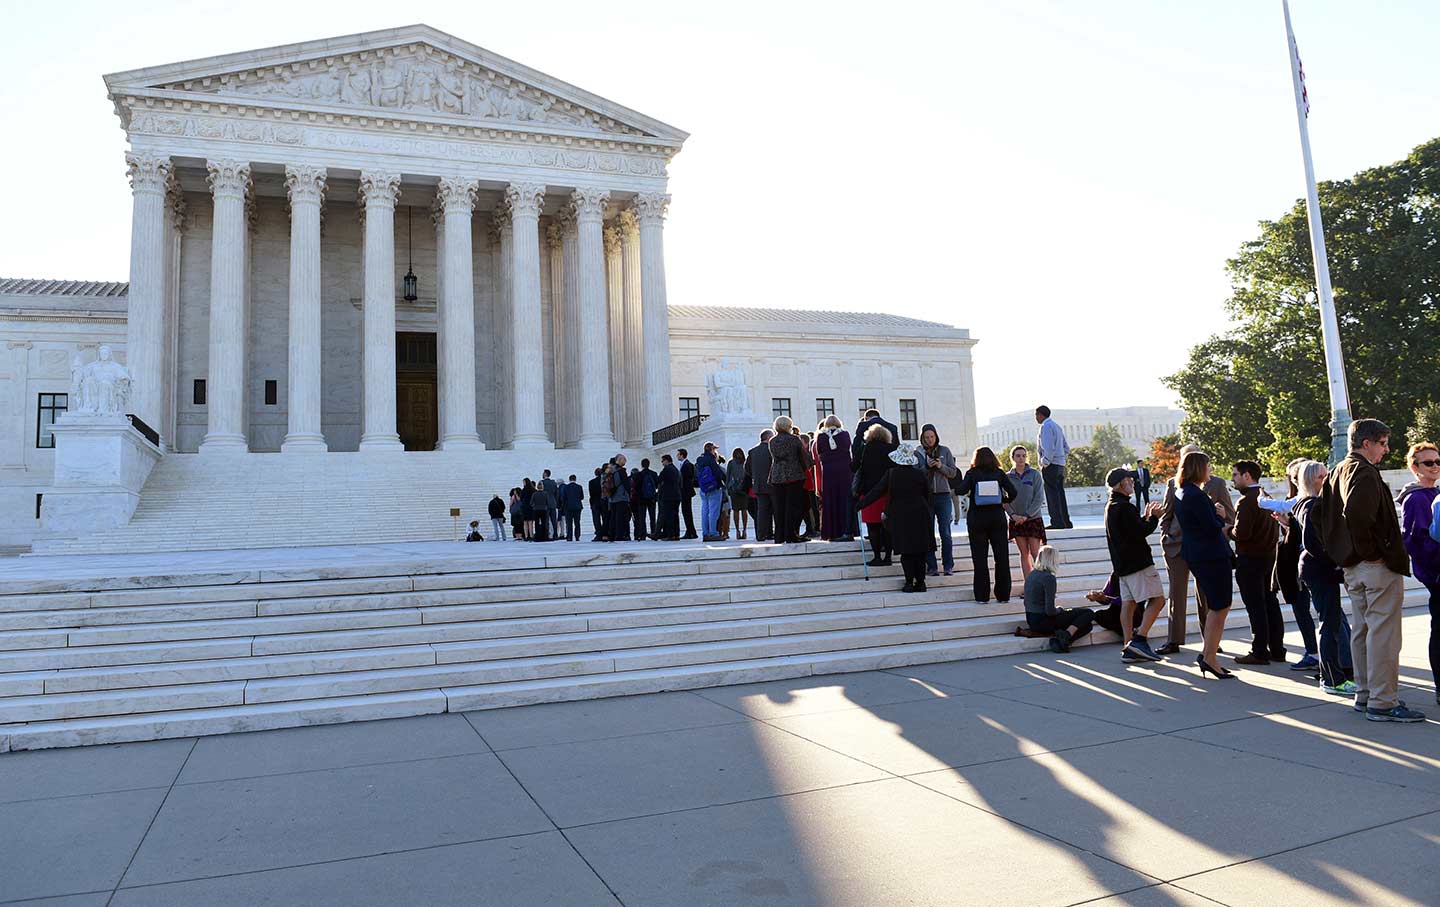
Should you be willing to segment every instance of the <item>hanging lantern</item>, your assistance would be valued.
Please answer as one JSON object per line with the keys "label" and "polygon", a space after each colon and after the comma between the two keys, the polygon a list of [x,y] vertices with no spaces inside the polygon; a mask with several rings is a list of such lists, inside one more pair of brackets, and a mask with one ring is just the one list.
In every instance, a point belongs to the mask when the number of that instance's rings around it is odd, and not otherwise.
{"label": "hanging lantern", "polygon": [[418,298],[418,280],[413,271],[413,222],[411,214],[413,206],[407,206],[407,228],[409,235],[407,242],[407,272],[403,278],[403,299],[408,302],[415,302]]}

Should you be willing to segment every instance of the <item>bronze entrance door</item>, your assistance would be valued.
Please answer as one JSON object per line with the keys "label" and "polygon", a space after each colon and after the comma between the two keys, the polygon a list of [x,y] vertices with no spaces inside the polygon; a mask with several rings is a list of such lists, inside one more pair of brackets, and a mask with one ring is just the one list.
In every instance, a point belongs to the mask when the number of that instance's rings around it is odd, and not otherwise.
{"label": "bronze entrance door", "polygon": [[396,339],[396,371],[397,431],[406,451],[433,450],[438,440],[438,408],[436,335],[432,333],[415,333],[399,332]]}

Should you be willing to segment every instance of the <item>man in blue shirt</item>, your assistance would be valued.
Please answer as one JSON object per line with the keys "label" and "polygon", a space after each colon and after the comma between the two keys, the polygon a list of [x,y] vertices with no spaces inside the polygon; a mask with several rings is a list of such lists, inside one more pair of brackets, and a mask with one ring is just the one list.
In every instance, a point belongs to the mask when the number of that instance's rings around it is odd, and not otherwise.
{"label": "man in blue shirt", "polygon": [[1063,430],[1051,417],[1051,411],[1048,406],[1042,405],[1035,410],[1035,418],[1040,427],[1037,447],[1045,489],[1046,504],[1050,517],[1049,529],[1073,529],[1064,490],[1065,467],[1070,449]]}

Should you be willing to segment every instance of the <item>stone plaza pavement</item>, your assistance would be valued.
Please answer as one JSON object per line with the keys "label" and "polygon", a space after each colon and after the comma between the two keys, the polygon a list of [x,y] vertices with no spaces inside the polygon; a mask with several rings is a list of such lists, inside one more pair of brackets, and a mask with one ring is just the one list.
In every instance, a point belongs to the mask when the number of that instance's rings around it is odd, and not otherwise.
{"label": "stone plaza pavement", "polygon": [[355,724],[0,755],[0,901],[65,905],[703,905],[1281,905],[1440,904],[1440,730],[1425,652],[1429,617],[1406,618],[1402,696],[1433,716],[1425,725],[1371,724],[1284,667],[1242,671],[1238,682],[1201,681],[1185,655],[1155,667],[1123,667],[1114,646],[682,692]]}

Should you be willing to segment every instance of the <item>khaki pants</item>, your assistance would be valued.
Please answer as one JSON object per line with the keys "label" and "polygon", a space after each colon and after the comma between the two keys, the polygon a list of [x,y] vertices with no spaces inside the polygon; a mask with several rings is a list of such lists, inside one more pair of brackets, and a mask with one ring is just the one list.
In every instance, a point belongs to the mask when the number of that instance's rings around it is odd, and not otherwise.
{"label": "khaki pants", "polygon": [[1398,663],[1402,638],[1403,578],[1379,561],[1368,561],[1344,569],[1345,584],[1351,601],[1354,617],[1351,642],[1357,703],[1368,702],[1371,708],[1390,709],[1398,704]]}
{"label": "khaki pants", "polygon": [[[1184,645],[1187,637],[1186,615],[1191,574],[1188,564],[1180,557],[1166,554],[1164,558],[1167,572],[1169,596],[1168,641],[1177,645]],[[1200,628],[1203,631],[1208,609],[1202,592],[1197,584],[1196,589],[1197,611]]]}

